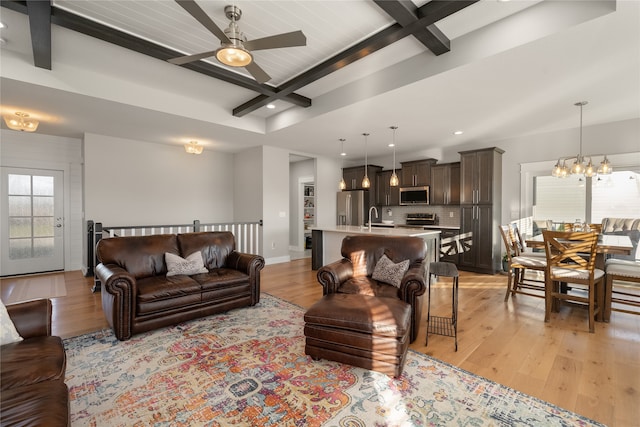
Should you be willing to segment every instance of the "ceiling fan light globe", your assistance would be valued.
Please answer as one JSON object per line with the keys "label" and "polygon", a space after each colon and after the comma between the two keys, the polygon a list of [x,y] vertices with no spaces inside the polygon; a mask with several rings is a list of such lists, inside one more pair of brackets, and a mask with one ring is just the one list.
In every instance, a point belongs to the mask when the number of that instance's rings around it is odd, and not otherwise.
{"label": "ceiling fan light globe", "polygon": [[217,60],[223,64],[234,67],[244,67],[248,65],[252,62],[252,55],[247,51],[243,49],[235,47],[222,47],[216,51],[216,56]]}

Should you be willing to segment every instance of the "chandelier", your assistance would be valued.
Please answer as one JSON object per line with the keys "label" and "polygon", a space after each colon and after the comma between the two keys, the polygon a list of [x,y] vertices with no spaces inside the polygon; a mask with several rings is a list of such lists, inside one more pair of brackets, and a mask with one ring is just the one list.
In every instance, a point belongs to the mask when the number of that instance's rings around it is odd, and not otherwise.
{"label": "chandelier", "polygon": [[[612,168],[606,154],[597,169],[593,164],[592,158],[598,155],[590,155],[584,156],[582,153],[583,114],[583,107],[589,103],[586,100],[573,104],[580,107],[580,134],[579,141],[580,143],[579,152],[576,156],[570,157],[560,158],[552,170],[552,176],[562,178],[572,175],[576,175],[580,174],[586,177],[593,177],[597,175],[607,175],[612,173]],[[566,165],[573,160],[573,164],[569,167]],[[588,159],[588,163],[585,164],[586,159]]]}
{"label": "chandelier", "polygon": [[15,112],[15,116],[9,115],[5,115],[4,118],[6,124],[8,128],[13,130],[20,131],[33,132],[37,129],[39,122],[34,119],[29,119],[29,114],[22,112]]}

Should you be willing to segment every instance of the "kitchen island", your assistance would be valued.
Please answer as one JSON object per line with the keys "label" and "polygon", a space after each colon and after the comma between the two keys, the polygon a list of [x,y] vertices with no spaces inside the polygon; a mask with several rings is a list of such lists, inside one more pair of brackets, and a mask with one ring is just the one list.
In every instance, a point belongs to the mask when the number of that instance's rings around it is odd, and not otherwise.
{"label": "kitchen island", "polygon": [[316,270],[329,263],[342,259],[341,250],[342,241],[347,235],[368,234],[382,236],[411,236],[420,237],[424,239],[427,246],[427,262],[436,261],[439,259],[439,245],[440,231],[409,228],[398,228],[372,227],[370,231],[368,227],[352,226],[332,226],[328,227],[312,227],[312,269]]}

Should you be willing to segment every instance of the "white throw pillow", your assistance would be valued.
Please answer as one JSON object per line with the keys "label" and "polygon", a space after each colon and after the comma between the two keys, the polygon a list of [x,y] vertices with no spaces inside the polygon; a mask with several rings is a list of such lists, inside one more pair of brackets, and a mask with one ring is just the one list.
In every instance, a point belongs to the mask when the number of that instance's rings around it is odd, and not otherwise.
{"label": "white throw pillow", "polygon": [[197,251],[186,257],[186,259],[174,254],[169,253],[165,253],[165,259],[168,271],[166,276],[185,275],[190,275],[202,273],[208,273],[208,271],[205,267],[201,252]]}
{"label": "white throw pillow", "polygon": [[0,345],[3,345],[15,342],[22,341],[23,339],[17,331],[13,322],[9,316],[8,312],[3,302],[0,299]]}
{"label": "white throw pillow", "polygon": [[402,279],[409,267],[409,260],[402,261],[396,264],[385,255],[383,255],[376,264],[372,275],[372,279],[382,282],[390,284],[398,288],[400,287]]}

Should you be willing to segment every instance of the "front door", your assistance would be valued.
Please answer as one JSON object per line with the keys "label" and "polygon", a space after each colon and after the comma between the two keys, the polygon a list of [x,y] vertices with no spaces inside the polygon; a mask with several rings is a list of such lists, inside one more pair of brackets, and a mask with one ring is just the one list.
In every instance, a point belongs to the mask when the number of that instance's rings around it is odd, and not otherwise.
{"label": "front door", "polygon": [[64,228],[63,207],[63,172],[59,171],[1,167],[1,192],[0,209],[1,215],[0,236],[2,253],[1,257],[0,274],[2,276],[60,270],[64,269],[64,249],[63,232]]}

